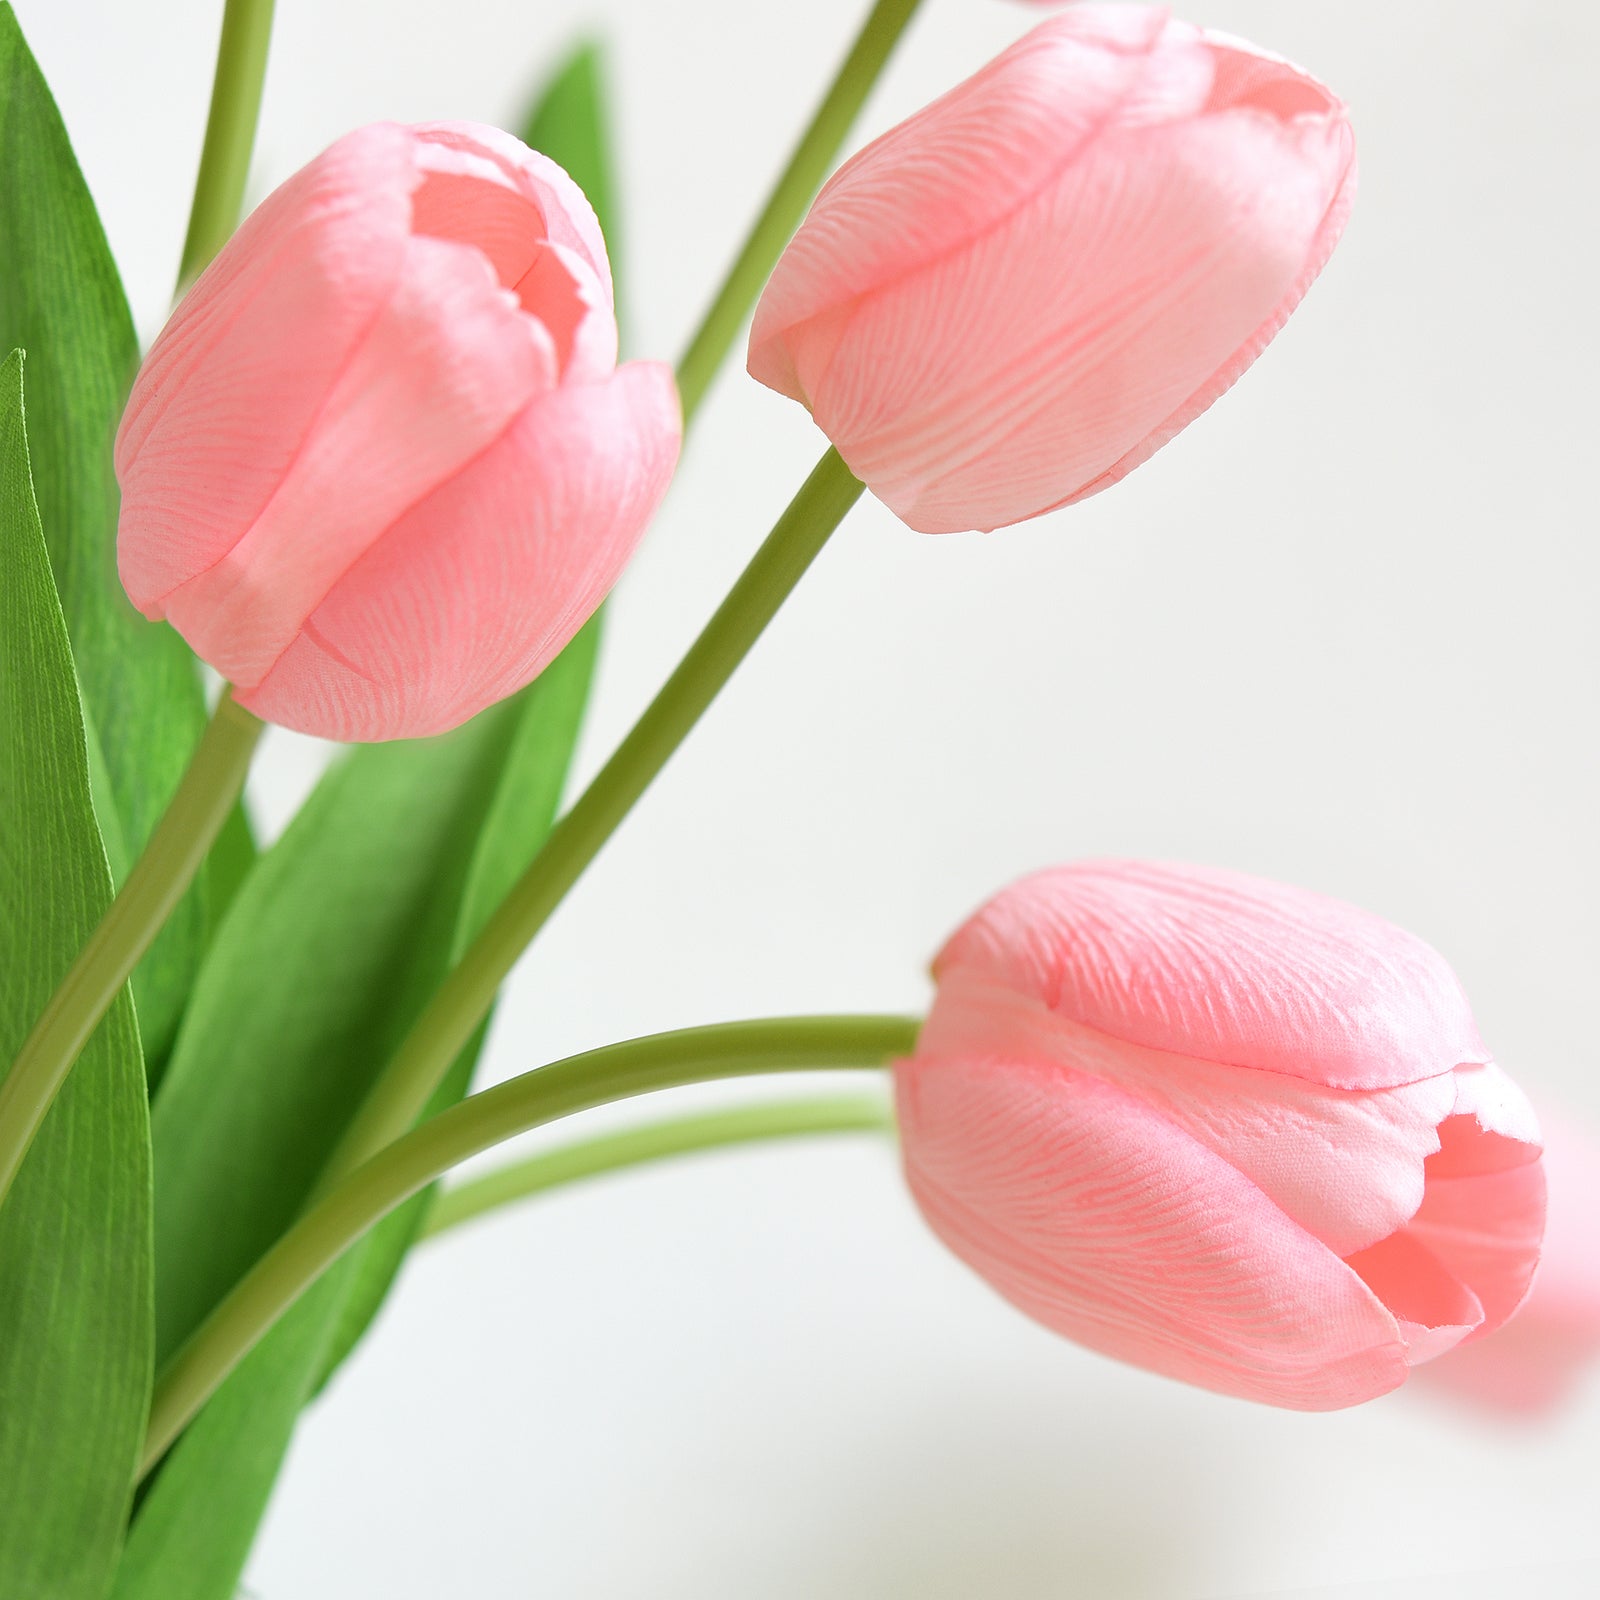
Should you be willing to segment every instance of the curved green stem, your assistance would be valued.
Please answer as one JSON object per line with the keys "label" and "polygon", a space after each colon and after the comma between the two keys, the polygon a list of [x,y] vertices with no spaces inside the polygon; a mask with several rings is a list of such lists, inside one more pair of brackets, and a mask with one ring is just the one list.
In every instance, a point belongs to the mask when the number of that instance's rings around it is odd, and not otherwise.
{"label": "curved green stem", "polygon": [[257,127],[273,17],[274,0],[226,0],[208,121],[179,276],[180,292],[204,268],[235,230],[242,203]]}
{"label": "curved green stem", "polygon": [[343,1178],[263,1256],[172,1359],[156,1384],[141,1473],[156,1462],[213,1392],[298,1296],[385,1215],[456,1164],[504,1140],[572,1113],[655,1090],[749,1074],[832,1068],[876,1068],[913,1048],[919,1022],[889,1015],[774,1019],[681,1030],[628,1041],[565,1059],[481,1092],[432,1118]]}
{"label": "curved green stem", "polygon": [[887,1102],[880,1096],[849,1095],[766,1102],[718,1110],[630,1128],[538,1154],[444,1191],[431,1207],[420,1238],[432,1238],[499,1208],[554,1188],[622,1169],[731,1145],[841,1132],[885,1132],[894,1126]]}
{"label": "curved green stem", "polygon": [[178,789],[141,856],[58,987],[24,1043],[0,1089],[0,1203],[5,1198],[36,1132],[80,1051],[187,888],[240,793],[263,723],[237,705],[225,689]]}
{"label": "curved green stem", "polygon": [[673,674],[597,776],[552,831],[544,846],[447,977],[374,1087],[332,1158],[327,1181],[333,1181],[406,1132],[424,1109],[436,1086],[487,1011],[511,967],[723,686],[863,490],[861,484],[830,447]]}
{"label": "curved green stem", "polygon": [[886,61],[921,0],[877,0],[850,51],[677,366],[685,429],[696,410],[782,251],[802,219]]}

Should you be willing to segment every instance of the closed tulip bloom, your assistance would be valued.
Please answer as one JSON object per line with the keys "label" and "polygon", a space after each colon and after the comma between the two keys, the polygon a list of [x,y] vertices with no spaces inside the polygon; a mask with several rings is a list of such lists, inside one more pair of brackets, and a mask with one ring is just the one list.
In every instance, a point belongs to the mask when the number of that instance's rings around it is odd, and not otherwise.
{"label": "closed tulip bloom", "polygon": [[854,473],[912,528],[929,533],[1002,527],[1106,489],[1174,436],[1238,379],[1282,325],[1332,251],[1353,199],[1354,138],[1342,103],[1291,64],[1141,6],[1083,5],[1046,20],[975,76],[861,151],[828,182],[776,268],[756,310],[748,360],[753,377],[806,405]]}
{"label": "closed tulip bloom", "polygon": [[1549,1191],[1549,1217],[1541,1259],[1530,1296],[1514,1317],[1491,1337],[1456,1349],[1426,1369],[1430,1387],[1452,1393],[1486,1409],[1531,1419],[1556,1413],[1600,1363],[1600,1141],[1574,1125],[1543,1115],[1544,1163]]}
{"label": "closed tulip bloom", "polygon": [[1136,862],[1091,862],[1040,873],[1001,893],[958,931],[936,961],[937,996],[913,1057],[895,1067],[904,1162],[912,1193],[937,1235],[1006,1297],[1052,1330],[1120,1359],[1223,1393],[1307,1411],[1349,1406],[1397,1387],[1411,1367],[1499,1327],[1523,1301],[1539,1255],[1545,1205],[1539,1134],[1529,1103],[1486,1052],[1456,978],[1432,948],[1373,915],[1311,893],[1223,871]]}
{"label": "closed tulip bloom", "polygon": [[353,741],[430,734],[452,727],[535,677],[591,614],[622,570],[675,468],[681,426],[672,374],[657,363],[619,366],[607,253],[590,205],[562,169],[503,133],[476,124],[372,125],[345,136],[277,190],[254,212],[179,305],[140,369],[117,439],[120,577],[144,614],[169,620],[257,715],[303,731]]}

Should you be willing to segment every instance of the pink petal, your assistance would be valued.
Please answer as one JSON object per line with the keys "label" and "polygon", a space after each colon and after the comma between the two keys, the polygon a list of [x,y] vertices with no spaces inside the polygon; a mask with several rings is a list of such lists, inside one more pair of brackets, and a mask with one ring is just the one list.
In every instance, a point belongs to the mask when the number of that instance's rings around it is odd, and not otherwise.
{"label": "pink petal", "polygon": [[676,391],[668,368],[631,362],[602,384],[564,386],[534,399],[493,446],[405,514],[340,578],[260,685],[240,700],[261,717],[328,738],[362,740],[420,736],[447,728],[531,680],[563,647],[614,584],[667,486],[677,457],[680,429]]}
{"label": "pink petal", "polygon": [[1485,1311],[1478,1298],[1410,1233],[1403,1231],[1345,1259],[1397,1319],[1409,1366],[1419,1365],[1449,1351],[1485,1323]]}
{"label": "pink petal", "polygon": [[1398,1386],[1407,1365],[1396,1321],[1357,1274],[1288,1217],[1229,1163],[1117,1086],[1051,1063],[931,1060],[919,1058],[896,1066],[897,1096],[908,1182],[933,1230],[1002,1294],[1054,1331],[1110,1355],[1221,1392],[1297,1409],[1320,1410],[1355,1404]]}
{"label": "pink petal", "polygon": [[[405,511],[491,446],[535,394],[556,383],[556,360],[548,335],[495,280],[485,256],[469,246],[422,236],[411,238],[395,291],[328,393],[306,443],[249,529],[218,561],[165,597],[163,611],[202,656],[246,694],[260,683],[343,572]],[[235,444],[242,458],[260,448],[252,434]]]}
{"label": "pink petal", "polygon": [[[1552,1411],[1567,1398],[1600,1355],[1600,1146],[1572,1124],[1544,1118],[1544,1153],[1540,1164],[1549,1188],[1549,1215],[1539,1263],[1527,1301],[1497,1330],[1458,1349],[1426,1370],[1427,1382],[1495,1408],[1532,1415]],[[1480,1220],[1494,1220],[1503,1205],[1513,1218],[1530,1207],[1521,1180],[1505,1179],[1511,1195],[1475,1193],[1464,1184],[1462,1197],[1450,1208],[1459,1216],[1475,1210]],[[1524,1237],[1532,1235],[1531,1219],[1524,1218]],[[1507,1297],[1515,1291],[1515,1279],[1507,1284]]]}
{"label": "pink petal", "polygon": [[605,244],[594,210],[580,188],[560,166],[502,130],[476,123],[442,122],[419,124],[410,130],[426,148],[421,158],[428,171],[468,171],[486,175],[491,167],[532,201],[543,215],[547,237],[554,246],[570,251],[602,288],[601,300],[609,308],[613,300],[613,286]]}
{"label": "pink petal", "polygon": [[942,975],[937,997],[918,1041],[919,1056],[975,1059],[991,1053],[1009,1059],[1053,1062],[1119,1086],[1228,1161],[1313,1236],[1344,1258],[1385,1239],[1408,1222],[1424,1199],[1424,1161],[1438,1149],[1437,1127],[1456,1101],[1455,1081],[1447,1074],[1398,1087],[1365,1092],[1340,1090],[1283,1073],[1222,1064],[1127,1043],[1072,1021],[1031,995],[1002,987],[973,969],[958,967]]}
{"label": "pink petal", "polygon": [[1532,1299],[1517,1320],[1536,1311],[1541,1322],[1556,1323],[1587,1340],[1591,1353],[1600,1353],[1600,1145],[1590,1133],[1572,1122],[1547,1116],[1543,1120],[1543,1167],[1549,1188],[1549,1223]]}
{"label": "pink petal", "polygon": [[424,178],[414,198],[413,231],[472,245],[488,256],[501,283],[516,293],[524,309],[544,323],[555,344],[563,377],[573,381],[595,381],[608,375],[616,363],[617,339],[609,265],[592,208],[579,189],[558,166],[499,131],[472,124],[432,124],[416,128],[417,156]]}
{"label": "pink petal", "polygon": [[[807,396],[786,343],[808,320],[966,245],[1030,201],[1085,148],[1137,87],[1166,24],[1162,13],[1150,9],[1101,18],[1091,7],[1042,24],[969,79],[861,151],[829,179],[763,292],[751,333],[749,368],[759,380],[803,402]],[[1210,86],[1202,47],[1193,29],[1182,49],[1200,66],[1192,102],[1197,110]]]}
{"label": "pink petal", "polygon": [[119,431],[115,462],[124,500],[117,548],[121,578],[135,604],[153,617],[172,588],[218,561],[259,515],[299,452],[330,388],[390,297],[405,258],[414,170],[408,131],[390,124],[378,124],[342,138],[265,200],[181,303],[143,363]]}
{"label": "pink petal", "polygon": [[1528,1295],[1540,1257],[1546,1218],[1545,1176],[1535,1148],[1530,1163],[1502,1165],[1503,1141],[1487,1140],[1488,1166],[1475,1174],[1464,1170],[1460,1151],[1446,1123],[1444,1169],[1457,1175],[1445,1175],[1429,1169],[1424,1200],[1405,1233],[1430,1251],[1451,1274],[1470,1287],[1485,1308],[1480,1334],[1492,1333],[1510,1318]]}
{"label": "pink petal", "polygon": [[1159,863],[1106,861],[1078,863],[1037,874],[1005,890],[965,924],[942,950],[934,969],[942,987],[959,972],[1033,999],[1068,1020],[1127,1043],[1226,1065],[1263,1069],[1339,1089],[1390,1089],[1449,1072],[1459,1063],[1489,1060],[1459,984],[1445,961],[1420,939],[1359,908],[1296,888],[1215,869]]}

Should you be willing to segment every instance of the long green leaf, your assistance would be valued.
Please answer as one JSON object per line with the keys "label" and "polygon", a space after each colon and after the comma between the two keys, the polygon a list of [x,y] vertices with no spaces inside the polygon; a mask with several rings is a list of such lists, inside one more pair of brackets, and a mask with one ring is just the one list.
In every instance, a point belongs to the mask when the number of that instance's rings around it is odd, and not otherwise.
{"label": "long green leaf", "polygon": [[[0,0],[0,351],[20,346],[28,352],[30,446],[36,495],[83,696],[101,745],[109,794],[130,853],[138,854],[177,786],[205,721],[201,689],[193,657],[175,632],[140,618],[123,594],[115,569],[116,488],[111,469],[111,441],[138,355],[133,325],[107,242],[56,108],[9,5]],[[197,964],[204,935],[204,901],[192,890],[141,966],[133,981],[146,1048],[153,1062],[165,1054]]]}
{"label": "long green leaf", "polygon": [[[359,1098],[449,966],[542,844],[554,817],[589,689],[600,623],[595,618],[535,684],[447,740],[361,751],[327,777],[300,817],[246,877],[208,958],[156,1108],[159,1319],[163,1354],[174,1347],[297,1211]],[[300,1406],[355,1345],[381,1303],[425,1213],[421,1200],[399,1211],[251,1355],[185,1433],[162,1467],[134,1524],[114,1600],[224,1600],[233,1592]],[[585,47],[553,79],[546,102],[566,109],[529,120],[541,146],[607,202],[597,54]],[[483,1036],[481,1029],[434,1099],[438,1109],[465,1093]]]}
{"label": "long green leaf", "polygon": [[206,958],[154,1108],[158,1358],[164,1361],[299,1211],[417,1000],[411,976],[418,947],[434,936],[440,878],[457,873],[484,814],[512,729],[511,707],[501,706],[442,740],[359,747],[332,769],[280,840],[265,853],[241,886]]}
{"label": "long green leaf", "polygon": [[[140,1045],[132,1003],[125,989],[88,1043],[36,1137],[0,1218],[0,1595],[55,1600],[102,1600],[115,1565],[149,1402],[152,1344],[149,1132]],[[19,351],[0,366],[0,819],[0,1063],[8,1063],[111,897],[111,878],[91,799],[89,754],[70,648],[31,487]]]}
{"label": "long green leaf", "polygon": [[[528,691],[494,797],[460,892],[447,961],[435,972],[430,990],[481,929],[547,837],[558,808],[571,753],[582,721],[598,646],[600,618],[596,616]],[[403,1258],[417,1238],[432,1200],[432,1190],[421,1194],[378,1226],[357,1256],[351,1284],[328,1355],[322,1381],[345,1359],[363,1334],[384,1299]],[[467,1092],[487,1028],[487,1021],[459,1057],[428,1108],[428,1116],[456,1102]]]}
{"label": "long green leaf", "polygon": [[[526,692],[442,741],[364,748],[333,773],[244,883],[208,960],[156,1107],[161,1344],[166,1355],[299,1209],[367,1084],[418,1011],[455,947],[461,910],[505,875],[504,839],[534,840],[547,832],[581,711],[593,643],[587,632]],[[133,1528],[115,1600],[224,1600],[236,1584],[298,1411],[340,1351],[348,1349],[384,1292],[419,1219],[374,1236],[314,1298],[274,1330],[187,1431],[161,1470]],[[463,1092],[469,1063],[458,1064],[456,1094]],[[502,844],[485,845],[493,819]]]}

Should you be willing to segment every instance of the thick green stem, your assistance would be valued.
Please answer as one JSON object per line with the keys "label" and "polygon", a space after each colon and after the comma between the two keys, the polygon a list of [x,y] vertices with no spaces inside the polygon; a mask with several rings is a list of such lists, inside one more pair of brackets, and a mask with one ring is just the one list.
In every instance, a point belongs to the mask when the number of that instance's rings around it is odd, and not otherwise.
{"label": "thick green stem", "polygon": [[770,1019],[675,1031],[617,1044],[560,1061],[470,1097],[426,1122],[342,1179],[261,1258],[173,1358],[157,1383],[141,1472],[155,1463],[220,1384],[289,1306],[378,1221],[451,1167],[507,1139],[575,1112],[656,1090],[750,1074],[834,1068],[876,1068],[913,1048],[919,1024],[915,1019],[885,1016]]}
{"label": "thick green stem", "polygon": [[598,775],[553,830],[543,848],[439,988],[353,1121],[331,1162],[327,1182],[335,1180],[405,1133],[423,1110],[442,1077],[487,1011],[514,963],[724,685],[863,490],[834,450],[828,450],[673,674]]}
{"label": "thick green stem", "polygon": [[224,692],[180,785],[141,856],[38,1019],[0,1088],[0,1203],[4,1199],[36,1133],[79,1052],[184,893],[239,796],[263,724]]}
{"label": "thick green stem", "polygon": [[553,1188],[626,1168],[736,1144],[847,1132],[883,1133],[893,1126],[887,1102],[880,1096],[844,1095],[768,1102],[717,1110],[630,1128],[538,1154],[442,1192],[431,1208],[421,1237],[434,1237],[491,1211]]}
{"label": "thick green stem", "polygon": [[273,19],[274,0],[227,0],[224,15],[206,132],[179,276],[179,290],[186,287],[231,236],[239,217],[254,144]]}
{"label": "thick green stem", "polygon": [[686,428],[783,250],[827,174],[862,105],[899,38],[916,11],[921,0],[876,0],[846,59],[744,243],[734,263],[678,365],[677,374]]}

